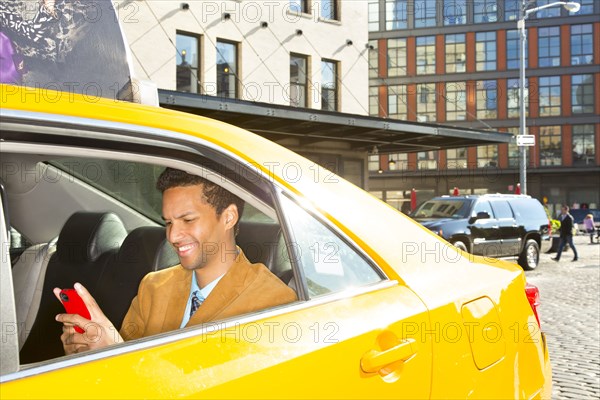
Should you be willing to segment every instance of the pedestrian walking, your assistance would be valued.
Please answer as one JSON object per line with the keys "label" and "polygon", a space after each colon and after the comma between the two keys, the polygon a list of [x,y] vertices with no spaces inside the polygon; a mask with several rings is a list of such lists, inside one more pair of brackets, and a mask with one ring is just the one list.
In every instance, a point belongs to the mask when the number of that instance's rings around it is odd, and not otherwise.
{"label": "pedestrian walking", "polygon": [[560,218],[561,222],[560,231],[560,239],[558,251],[556,257],[551,259],[555,261],[559,261],[563,250],[567,242],[573,250],[574,256],[573,261],[578,261],[578,255],[577,251],[573,242],[573,232],[574,220],[572,216],[569,212],[569,207],[564,204],[561,208],[561,213]]}
{"label": "pedestrian walking", "polygon": [[594,219],[592,214],[587,214],[583,222],[584,227],[586,231],[590,236],[590,244],[594,244],[593,239],[595,231]]}

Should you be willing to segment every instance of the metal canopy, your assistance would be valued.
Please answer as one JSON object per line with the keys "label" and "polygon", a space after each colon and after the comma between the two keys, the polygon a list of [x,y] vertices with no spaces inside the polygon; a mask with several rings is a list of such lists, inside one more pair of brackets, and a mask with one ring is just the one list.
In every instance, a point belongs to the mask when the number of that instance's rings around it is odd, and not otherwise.
{"label": "metal canopy", "polygon": [[379,153],[413,152],[503,143],[510,143],[512,135],[503,133],[408,121],[404,121],[351,114],[285,106],[164,90],[159,90],[159,101],[161,106],[207,117],[223,121],[253,132],[275,142],[292,137],[300,140],[301,145],[317,144],[318,142],[331,141],[343,142],[350,145],[352,149],[370,151],[376,146]]}

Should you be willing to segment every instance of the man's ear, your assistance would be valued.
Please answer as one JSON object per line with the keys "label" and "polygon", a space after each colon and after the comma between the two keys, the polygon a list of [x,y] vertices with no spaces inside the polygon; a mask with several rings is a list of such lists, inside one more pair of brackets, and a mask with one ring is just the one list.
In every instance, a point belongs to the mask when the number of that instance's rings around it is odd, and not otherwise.
{"label": "man's ear", "polygon": [[227,229],[231,229],[235,226],[238,221],[239,217],[237,206],[235,204],[231,204],[223,211],[222,215],[222,219],[225,223],[225,228]]}

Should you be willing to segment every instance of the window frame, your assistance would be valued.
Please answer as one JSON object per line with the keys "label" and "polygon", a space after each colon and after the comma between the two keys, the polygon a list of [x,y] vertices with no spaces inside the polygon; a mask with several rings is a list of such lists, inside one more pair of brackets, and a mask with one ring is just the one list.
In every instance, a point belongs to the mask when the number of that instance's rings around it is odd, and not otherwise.
{"label": "window frame", "polygon": [[[340,101],[339,87],[340,83],[339,68],[339,61],[328,59],[323,58],[321,61],[321,109],[327,111],[339,111]],[[330,64],[334,67],[332,68],[333,74],[333,82],[335,86],[332,88],[326,88],[326,84],[323,82],[323,78],[324,64]],[[325,93],[333,93],[333,109],[325,108],[323,100]],[[327,97],[329,100],[329,95]]]}
{"label": "window frame", "polygon": [[[203,74],[202,73],[202,62],[203,58],[202,49],[203,48],[202,43],[203,36],[195,33],[180,30],[176,30],[176,43],[175,47],[177,52],[176,59],[176,91],[192,93],[203,94],[202,85]],[[196,49],[197,59],[195,68],[191,63],[189,68],[193,78],[195,76],[196,85],[195,86],[195,91],[186,91],[180,90],[178,81],[180,73],[183,75],[184,69],[179,67],[183,65],[183,63],[178,65],[177,60],[180,56],[183,61],[183,56],[179,50],[177,44],[179,37],[184,37],[196,40],[197,44]],[[192,82],[190,82],[190,87],[192,86]],[[192,72],[195,71],[195,74]]]}
{"label": "window frame", "polygon": [[[221,38],[217,38],[216,43],[217,63],[220,57],[225,57],[219,49],[219,44],[228,45],[232,45],[235,53],[235,67],[233,72],[226,72],[220,73],[219,70],[218,64],[216,64],[216,84],[217,96],[225,98],[238,99],[240,98],[240,86],[241,84],[239,64],[240,66],[240,44],[241,43]],[[222,77],[228,78],[233,75],[234,81],[233,98],[231,95],[231,88],[228,89],[228,95],[222,96],[224,92],[223,88],[219,89]]]}
{"label": "window frame", "polygon": [[[476,71],[495,71],[497,67],[497,31],[486,31],[484,32],[476,32],[475,37],[475,61]],[[481,51],[477,48],[481,46],[483,47]],[[483,40],[477,39],[479,38],[483,38]]]}
{"label": "window frame", "polygon": [[[290,85],[289,92],[290,106],[304,108],[308,107],[308,99],[309,97],[308,92],[310,75],[309,70],[310,62],[310,58],[308,55],[304,55],[297,53],[290,52]],[[305,66],[304,77],[304,83],[292,82],[292,63],[294,59],[302,60]],[[294,99],[292,94],[293,90],[291,88],[296,87],[300,88],[297,93],[301,93],[302,104],[294,104]],[[301,73],[300,68],[298,64],[298,68]]]}
{"label": "window frame", "polygon": [[[562,166],[563,164],[562,149],[563,140],[562,135],[562,127],[559,125],[554,125],[550,126],[539,126],[539,153],[540,167],[547,167]],[[553,139],[559,138],[558,143]],[[548,157],[543,152],[549,153]],[[545,130],[550,128],[552,132]],[[558,159],[558,163],[554,162]],[[558,130],[558,133],[555,131]]]}
{"label": "window frame", "polygon": [[560,57],[561,53],[560,26],[547,26],[538,28],[538,68],[557,67],[561,65]]}
{"label": "window frame", "polygon": [[[595,78],[594,74],[576,74],[571,76],[571,110],[572,114],[592,114],[595,110],[594,82]],[[581,104],[577,102],[577,98],[579,95],[578,90],[582,90],[581,96],[583,101]],[[573,81],[581,79],[581,83],[578,84]],[[586,81],[584,77],[589,78]]]}
{"label": "window frame", "polygon": [[[135,161],[153,163],[157,165],[180,168],[203,175],[221,186],[227,181],[226,190],[232,190],[237,196],[244,192],[260,204],[262,195],[256,195],[248,185],[257,188],[269,196],[273,212],[282,229],[286,244],[291,243],[287,218],[282,212],[278,196],[285,194],[305,210],[310,213],[331,233],[342,240],[367,263],[382,278],[377,282],[354,288],[348,291],[328,293],[317,300],[311,300],[297,287],[298,301],[289,304],[219,320],[219,327],[224,330],[230,327],[314,307],[320,304],[378,290],[395,285],[366,251],[330,220],[307,204],[277,181],[265,176],[257,175],[255,170],[236,154],[201,138],[187,135],[164,129],[99,120],[92,120],[60,115],[53,117],[51,124],[40,126],[37,113],[10,110],[5,113],[10,114],[12,126],[23,126],[27,128],[24,135],[21,130],[12,131],[12,127],[7,129],[2,152],[62,156],[101,157],[112,160],[116,159],[129,160],[131,155],[142,156]],[[17,364],[2,372],[3,383],[82,364],[110,358],[134,351],[152,348],[208,333],[214,332],[214,327],[200,324],[114,345],[96,352],[87,352],[66,357],[53,358],[31,365]],[[225,161],[236,173],[229,174],[221,170],[214,170],[212,177],[203,160],[211,160],[221,167]],[[302,268],[295,264],[295,256],[290,253],[290,260],[296,281],[303,282]],[[14,349],[18,354],[18,342],[3,347],[3,364],[8,350]],[[78,143],[67,145],[64,139],[71,137],[72,131],[77,133]],[[247,179],[235,168],[242,168],[259,179]],[[13,297],[13,286],[6,290],[2,290],[4,303],[4,296]],[[3,262],[2,267],[10,268],[10,262]],[[227,175],[227,180],[219,179]]]}

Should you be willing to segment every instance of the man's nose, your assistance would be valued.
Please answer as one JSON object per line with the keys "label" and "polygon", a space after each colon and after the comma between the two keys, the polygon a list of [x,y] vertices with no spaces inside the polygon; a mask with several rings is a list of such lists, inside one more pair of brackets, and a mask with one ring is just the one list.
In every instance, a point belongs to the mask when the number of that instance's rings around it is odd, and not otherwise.
{"label": "man's nose", "polygon": [[176,243],[181,239],[182,235],[182,231],[179,225],[180,224],[172,223],[171,224],[167,230],[167,238],[170,243]]}

